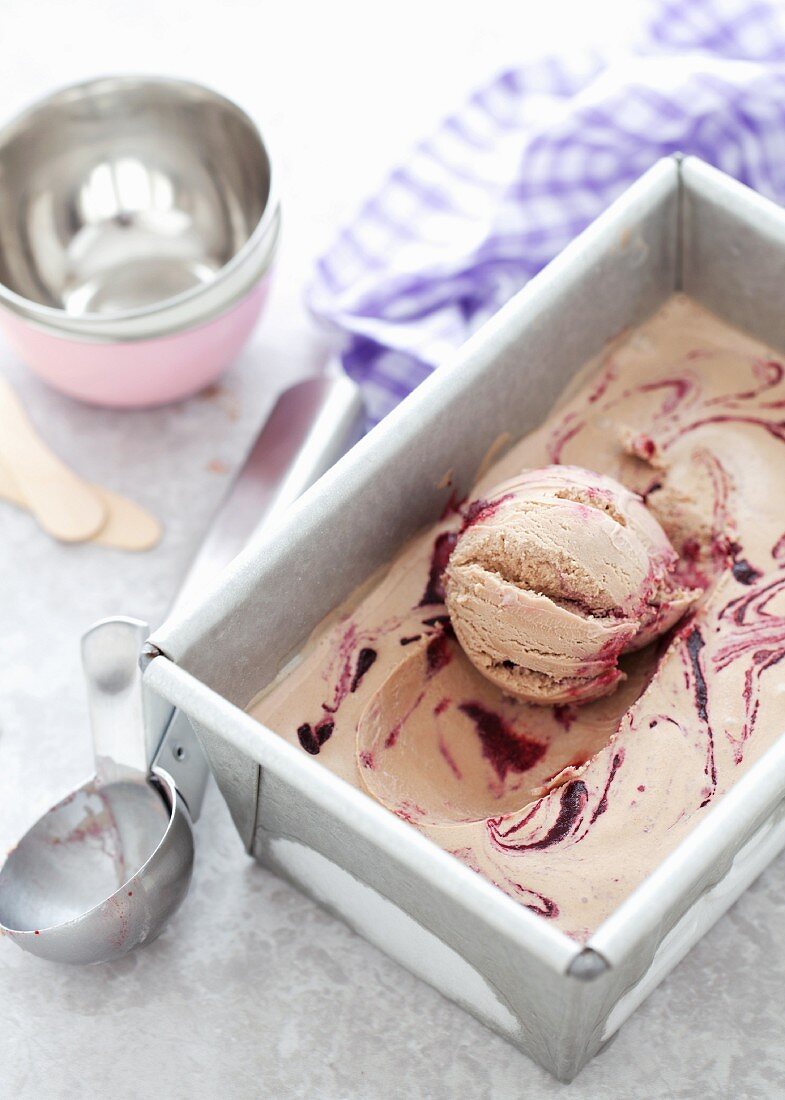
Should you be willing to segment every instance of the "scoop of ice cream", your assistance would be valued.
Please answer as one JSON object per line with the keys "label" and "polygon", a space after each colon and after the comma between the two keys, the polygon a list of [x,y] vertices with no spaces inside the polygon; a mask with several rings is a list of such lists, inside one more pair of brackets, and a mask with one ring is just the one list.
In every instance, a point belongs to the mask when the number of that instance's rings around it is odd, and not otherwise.
{"label": "scoop of ice cream", "polygon": [[681,587],[673,574],[678,558],[665,533],[639,497],[614,480],[577,467],[553,466],[529,471],[497,487],[487,500],[476,502],[467,510],[467,520],[450,558],[445,577],[446,604],[459,642],[474,666],[504,691],[523,700],[543,705],[586,701],[612,692],[624,675],[618,664],[620,654],[643,646],[675,624],[700,593]]}

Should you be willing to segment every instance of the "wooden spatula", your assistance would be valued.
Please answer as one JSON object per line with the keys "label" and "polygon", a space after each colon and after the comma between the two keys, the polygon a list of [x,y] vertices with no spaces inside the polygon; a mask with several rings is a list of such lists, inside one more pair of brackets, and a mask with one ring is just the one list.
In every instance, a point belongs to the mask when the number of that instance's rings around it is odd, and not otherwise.
{"label": "wooden spatula", "polygon": [[[106,523],[90,541],[105,547],[133,551],[145,551],[156,545],[162,535],[162,527],[159,521],[145,509],[131,500],[103,487],[93,486],[94,491],[101,497],[108,511]],[[27,508],[27,502],[12,475],[5,465],[0,462],[0,498],[19,507]]]}
{"label": "wooden spatula", "polygon": [[108,511],[104,501],[94,488],[84,482],[49,449],[32,426],[14,390],[6,380],[0,377],[0,458],[8,468],[26,504],[44,530],[57,539],[67,542],[83,541],[97,534],[107,521]]}

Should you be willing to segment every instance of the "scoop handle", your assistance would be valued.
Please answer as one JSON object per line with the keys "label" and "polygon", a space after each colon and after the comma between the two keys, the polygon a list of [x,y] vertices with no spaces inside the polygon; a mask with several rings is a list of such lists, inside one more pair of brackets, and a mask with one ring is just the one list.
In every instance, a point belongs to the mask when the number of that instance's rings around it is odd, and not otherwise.
{"label": "scoop handle", "polygon": [[150,717],[145,711],[146,694],[142,688],[138,654],[148,633],[148,625],[140,620],[126,617],[116,617],[99,621],[86,632],[81,641],[82,663],[87,686],[88,704],[97,775],[100,780],[107,783],[118,780],[129,770],[136,772],[148,770],[148,759],[145,729]]}

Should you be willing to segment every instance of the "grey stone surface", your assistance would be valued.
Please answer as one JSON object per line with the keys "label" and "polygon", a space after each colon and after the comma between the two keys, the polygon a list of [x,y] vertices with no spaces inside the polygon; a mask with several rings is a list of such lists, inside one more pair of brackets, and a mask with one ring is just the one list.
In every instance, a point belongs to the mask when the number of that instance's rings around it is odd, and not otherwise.
{"label": "grey stone surface", "polygon": [[[526,51],[611,37],[628,0],[512,6],[505,0],[465,6],[400,0],[381,29],[378,7],[351,0],[329,5],[301,0],[274,6],[243,0],[136,0],[135,4],[6,0],[0,6],[0,115],[56,84],[106,70],[159,70],[201,78],[242,99],[277,129],[287,204],[285,245],[269,315],[219,392],[166,410],[126,414],[89,409],[59,397],[34,381],[0,342],[0,369],[12,377],[48,438],[84,475],[135,496],[163,517],[168,531],[158,550],[139,556],[51,544],[25,515],[0,505],[0,850],[5,850],[42,810],[87,774],[90,756],[78,654],[78,635],[98,617],[121,612],[159,621],[214,507],[278,388],[315,368],[324,352],[304,317],[298,297],[312,254],[405,147],[462,98],[466,88]],[[388,960],[302,896],[247,860],[213,786],[198,828],[198,861],[191,895],[160,941],[114,965],[72,970],[42,963],[0,940],[0,1097],[255,1097],[348,1100],[557,1097],[579,1100],[765,1098],[785,1095],[785,859],[775,863],[570,1087],[559,1085],[501,1040]]]}

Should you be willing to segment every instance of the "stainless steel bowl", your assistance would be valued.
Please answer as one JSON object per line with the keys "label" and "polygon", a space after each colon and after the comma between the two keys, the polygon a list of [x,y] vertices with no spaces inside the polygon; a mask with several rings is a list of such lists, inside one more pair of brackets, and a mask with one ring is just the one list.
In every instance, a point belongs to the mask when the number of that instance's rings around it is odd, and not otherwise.
{"label": "stainless steel bowl", "polygon": [[277,233],[278,210],[269,155],[257,127],[237,105],[205,87],[179,80],[142,76],[121,76],[94,80],[59,91],[27,110],[0,132],[0,303],[16,314],[47,329],[89,338],[128,340],[170,333],[220,313],[253,287],[270,262]]}
{"label": "stainless steel bowl", "polygon": [[251,287],[268,264],[277,221],[272,169],[262,136],[246,113],[218,93],[186,81],[152,77],[121,76],[95,80],[59,91],[28,110],[0,133],[0,303],[27,319],[73,333],[127,339],[173,331],[197,318],[202,321],[229,305]]}
{"label": "stainless steel bowl", "polygon": [[214,381],[229,366],[250,335],[268,294],[268,273],[277,247],[280,216],[269,152],[257,127],[240,108],[215,92],[190,82],[156,77],[121,76],[90,81],[58,92],[27,110],[0,132],[0,323],[12,345],[33,370],[57,389],[88,402],[120,407],[143,407],[180,399]]}

